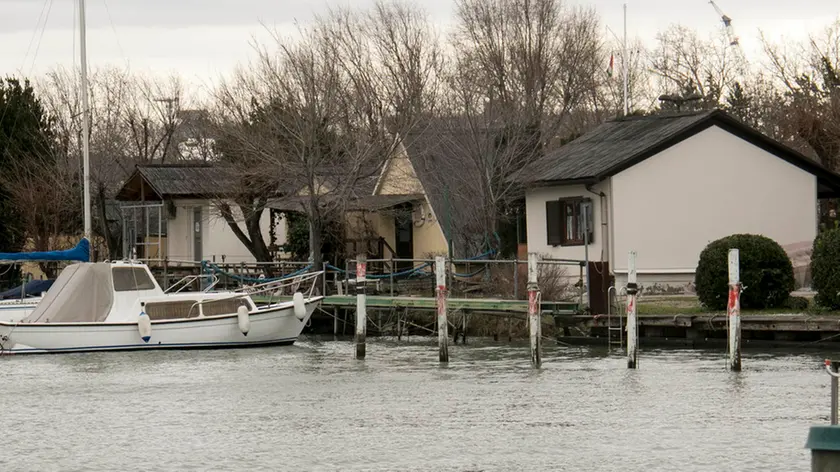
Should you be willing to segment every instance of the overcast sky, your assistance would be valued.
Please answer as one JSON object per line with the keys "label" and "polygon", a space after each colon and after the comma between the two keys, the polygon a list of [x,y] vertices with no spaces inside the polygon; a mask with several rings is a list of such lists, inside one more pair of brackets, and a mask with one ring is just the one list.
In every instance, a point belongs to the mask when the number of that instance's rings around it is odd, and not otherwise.
{"label": "overcast sky", "polygon": [[[267,37],[263,24],[290,32],[294,31],[294,22],[306,22],[315,13],[323,12],[328,5],[353,5],[361,9],[370,6],[371,0],[87,0],[88,59],[91,67],[108,64],[128,66],[133,70],[161,74],[177,72],[194,86],[202,86],[251,56],[253,38],[264,41]],[[78,60],[73,53],[78,50],[74,15],[78,0],[0,0],[0,73],[35,76],[59,64],[69,66]],[[718,0],[717,5],[730,17],[748,56],[759,53],[757,35],[760,28],[774,37],[800,39],[821,30],[837,19],[840,14],[840,0]],[[676,22],[691,27],[706,35],[720,30],[719,18],[707,0],[628,0],[628,36],[652,41],[657,32]],[[622,32],[622,0],[570,0],[570,3],[593,6],[600,15],[606,32],[606,26],[620,36]],[[452,20],[454,0],[418,0],[439,28],[445,29]],[[46,28],[41,27],[46,16]]]}

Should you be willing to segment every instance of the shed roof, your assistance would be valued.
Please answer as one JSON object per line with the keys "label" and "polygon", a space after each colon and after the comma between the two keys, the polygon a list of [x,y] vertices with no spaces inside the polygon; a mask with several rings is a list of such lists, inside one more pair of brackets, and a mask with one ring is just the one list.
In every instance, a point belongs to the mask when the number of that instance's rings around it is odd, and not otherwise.
{"label": "shed roof", "polygon": [[480,152],[483,145],[482,138],[464,129],[450,123],[435,122],[427,127],[408,134],[403,141],[409,159],[428,199],[446,239],[452,242],[454,257],[471,257],[476,255],[475,251],[480,250],[486,238],[481,232],[480,217],[474,210],[481,202],[481,189],[477,178],[478,172],[474,160],[470,159],[470,153]]}
{"label": "shed roof", "polygon": [[817,176],[821,196],[840,195],[840,176],[813,160],[748,126],[721,110],[717,110],[666,115],[634,116],[621,118],[606,122],[580,137],[534,161],[517,179],[523,184],[562,184],[592,181],[598,181],[618,173],[713,126],[717,126],[798,167]]}
{"label": "shed roof", "polygon": [[129,201],[138,201],[142,199],[152,201],[175,198],[204,198],[221,195],[234,191],[238,183],[233,170],[226,166],[207,164],[160,164],[138,165],[116,196],[116,200]]}
{"label": "shed roof", "polygon": [[378,211],[392,208],[405,203],[411,203],[425,200],[423,194],[387,194],[385,195],[370,195],[358,198],[348,202],[348,210]]}

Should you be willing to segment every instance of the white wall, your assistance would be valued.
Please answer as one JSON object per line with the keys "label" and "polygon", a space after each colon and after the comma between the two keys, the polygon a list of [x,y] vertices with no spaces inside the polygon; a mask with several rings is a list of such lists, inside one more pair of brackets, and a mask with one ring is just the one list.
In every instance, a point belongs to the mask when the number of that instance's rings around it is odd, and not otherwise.
{"label": "white wall", "polygon": [[173,218],[165,211],[168,217],[167,226],[166,246],[167,256],[170,260],[175,260],[190,261],[194,260],[192,249],[193,245],[192,220],[192,205],[199,205],[203,202],[195,201],[175,201],[175,217]]}
{"label": "white wall", "polygon": [[713,240],[736,233],[762,234],[783,245],[814,241],[817,230],[817,184],[816,177],[753,145],[717,127],[712,127],[614,176],[612,180],[615,260],[611,266],[618,272],[626,272],[628,251],[632,249],[638,252],[637,267],[640,274],[686,274],[692,279],[700,253],[707,244]]}
{"label": "white wall", "polygon": [[[585,185],[569,185],[571,186],[535,188],[526,190],[526,207],[527,243],[529,252],[534,252],[554,258],[584,260],[586,250],[584,246],[550,246],[547,242],[546,202],[552,200],[571,197],[587,197],[592,199],[594,241],[589,244],[589,260],[605,260],[609,258],[605,250],[602,258],[602,250],[605,246],[601,223],[602,207],[600,197],[586,190]],[[598,193],[603,191],[607,195],[607,185],[599,184],[592,187],[592,190]]]}
{"label": "white wall", "polygon": [[[223,254],[226,262],[234,263],[241,262],[254,262],[255,259],[237,237],[215,207],[205,200],[179,200],[175,202],[177,216],[169,221],[167,236],[168,248],[168,257],[173,260],[194,260],[193,211],[196,206],[202,206],[202,259],[207,260],[221,262]],[[260,223],[266,243],[270,243],[269,227],[270,223],[270,210],[264,210]],[[276,229],[277,237],[277,244],[284,244],[286,240],[286,221],[281,219]],[[234,205],[234,216],[241,221],[241,215]],[[244,225],[240,223],[240,227],[247,234],[244,229]]]}

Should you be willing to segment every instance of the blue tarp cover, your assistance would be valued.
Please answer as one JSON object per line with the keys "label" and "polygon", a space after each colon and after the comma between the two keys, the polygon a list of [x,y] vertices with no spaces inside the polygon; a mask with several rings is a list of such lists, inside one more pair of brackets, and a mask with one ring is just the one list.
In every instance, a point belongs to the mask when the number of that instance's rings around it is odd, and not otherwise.
{"label": "blue tarp cover", "polygon": [[74,261],[89,262],[90,258],[90,251],[89,242],[86,238],[82,238],[75,248],[67,250],[57,251],[31,252],[9,253],[0,253],[0,261]]}
{"label": "blue tarp cover", "polygon": [[[25,285],[25,293],[27,297],[35,296],[47,291],[52,285],[55,279],[50,279],[48,280],[33,280]],[[21,299],[23,295],[22,289],[24,286],[22,285],[15,288],[0,293],[0,299]]]}

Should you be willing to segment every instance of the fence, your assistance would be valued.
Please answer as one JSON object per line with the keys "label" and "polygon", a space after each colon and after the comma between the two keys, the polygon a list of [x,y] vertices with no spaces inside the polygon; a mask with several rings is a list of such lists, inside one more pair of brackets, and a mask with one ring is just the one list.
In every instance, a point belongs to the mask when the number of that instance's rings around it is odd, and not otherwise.
{"label": "fence", "polygon": [[[458,298],[477,298],[511,300],[526,300],[527,260],[465,259],[448,260],[447,283],[450,296]],[[366,292],[373,295],[396,296],[416,296],[433,297],[435,292],[434,263],[433,259],[367,259]],[[539,272],[538,277],[543,300],[554,301],[586,302],[585,261],[557,259],[544,259],[538,262]],[[354,294],[356,259],[347,260],[343,268],[327,265],[326,271],[328,280],[329,293],[344,294]]]}
{"label": "fence", "polygon": [[[163,260],[146,262],[164,289],[185,277],[213,273],[218,279],[216,289],[228,289],[292,276],[319,269],[323,272],[319,285],[319,292],[328,295],[340,295],[355,294],[356,259],[346,260],[343,268],[327,263],[317,269],[308,263],[295,261],[222,263],[206,261]],[[477,298],[511,300],[526,300],[527,260],[457,259],[448,261],[447,280],[450,296],[458,298]],[[432,259],[395,259],[368,259],[366,290],[369,295],[395,296],[434,297],[435,285]],[[585,261],[558,259],[544,259],[539,261],[539,284],[543,300],[587,303]],[[207,279],[197,277],[186,290],[201,290]]]}

